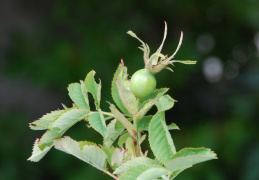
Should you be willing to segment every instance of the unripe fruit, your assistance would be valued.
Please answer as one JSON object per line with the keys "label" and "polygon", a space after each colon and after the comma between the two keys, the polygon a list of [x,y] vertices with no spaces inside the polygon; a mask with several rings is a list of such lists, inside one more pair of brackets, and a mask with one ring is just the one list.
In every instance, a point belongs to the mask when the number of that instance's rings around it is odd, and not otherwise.
{"label": "unripe fruit", "polygon": [[136,71],[133,75],[130,82],[130,89],[134,94],[135,96],[139,98],[143,98],[149,95],[153,92],[156,87],[156,80],[154,74],[149,71],[145,69],[141,69],[141,70]]}

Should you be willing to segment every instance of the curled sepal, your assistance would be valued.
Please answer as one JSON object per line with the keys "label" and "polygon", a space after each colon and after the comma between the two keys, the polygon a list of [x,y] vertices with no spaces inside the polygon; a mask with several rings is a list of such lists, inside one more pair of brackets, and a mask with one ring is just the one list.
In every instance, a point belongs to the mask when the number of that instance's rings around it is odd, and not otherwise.
{"label": "curled sepal", "polygon": [[92,95],[94,99],[95,103],[96,110],[98,110],[100,108],[101,94],[101,82],[99,79],[99,84],[97,84],[94,78],[95,72],[94,70],[93,70],[89,72],[86,77],[84,82],[85,84],[85,88],[86,92],[90,92]]}
{"label": "curled sepal", "polygon": [[153,164],[145,164],[141,165],[135,166],[129,169],[122,174],[119,179],[122,180],[152,180],[158,178],[159,178],[164,175],[166,175],[170,172],[167,169],[161,166]]}
{"label": "curled sepal", "polygon": [[42,151],[39,147],[39,139],[37,138],[33,146],[33,151],[31,157],[30,157],[26,160],[34,161],[32,162],[37,162],[42,159],[51,148],[53,146],[46,146]]}
{"label": "curled sepal", "polygon": [[130,31],[128,31],[127,34],[128,34],[140,41],[142,43],[142,47],[144,47],[139,49],[143,50],[144,54],[143,56],[145,65],[146,65],[149,59],[149,56],[150,50],[149,46],[145,43],[139,38],[137,36],[134,32]]}
{"label": "curled sepal", "polygon": [[214,152],[207,148],[184,148],[172,156],[170,160],[167,164],[167,168],[171,171],[175,171],[183,169],[185,169],[194,165],[195,164],[206,161],[214,159],[217,159],[216,155]]}
{"label": "curled sepal", "polygon": [[103,150],[99,147],[96,145],[90,145],[86,144],[80,148],[80,143],[74,140],[67,136],[65,137],[60,139],[54,140],[54,146],[55,148],[64,152],[68,154],[70,154],[87,163],[104,172],[107,173],[107,171],[105,167],[106,166],[106,162],[107,156]]}
{"label": "curled sepal", "polygon": [[165,25],[164,36],[162,42],[159,48],[158,48],[156,52],[149,57],[150,50],[149,49],[148,45],[136,36],[136,34],[131,31],[128,32],[131,36],[139,40],[142,44],[143,48],[141,48],[144,52],[144,56],[145,68],[149,71],[155,74],[166,68],[172,71],[171,68],[166,67],[171,64],[173,65],[174,62],[179,62],[185,64],[194,64],[197,62],[195,61],[184,61],[172,60],[180,48],[182,43],[183,38],[183,34],[181,31],[180,39],[177,47],[174,53],[169,57],[168,56],[161,53],[162,48],[164,44],[167,34],[167,24],[165,21]]}
{"label": "curled sepal", "polygon": [[168,130],[168,128],[165,121],[165,112],[161,111],[163,112],[159,112],[153,116],[149,125],[149,141],[151,149],[158,160],[164,164],[164,165],[168,163],[169,159],[176,153],[176,151],[173,140]]}

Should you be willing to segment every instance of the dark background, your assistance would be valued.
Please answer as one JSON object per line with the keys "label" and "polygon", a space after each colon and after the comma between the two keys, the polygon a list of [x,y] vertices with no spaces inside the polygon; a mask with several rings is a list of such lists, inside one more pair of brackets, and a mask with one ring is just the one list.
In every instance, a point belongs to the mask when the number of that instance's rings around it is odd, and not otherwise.
{"label": "dark background", "polygon": [[[172,135],[178,150],[184,147],[205,147],[212,148],[218,155],[219,159],[196,165],[179,175],[176,179],[183,180],[259,180],[259,137],[258,133],[259,99],[259,0],[253,0],[194,0],[188,0],[96,1],[83,1],[75,0],[71,1],[51,0],[40,1],[26,0],[0,0],[0,180],[40,180],[49,179],[62,180],[109,179],[107,175],[71,156],[53,149],[39,163],[33,163],[25,160],[31,155],[32,145],[35,139],[41,136],[43,132],[29,130],[28,123],[40,118],[43,114],[61,107],[61,103],[71,106],[67,91],[67,85],[72,82],[77,82],[85,77],[88,72],[93,69],[97,72],[96,77],[102,79],[102,108],[108,111],[108,105],[105,101],[112,101],[110,94],[110,83],[121,58],[123,58],[130,75],[143,66],[142,52],[137,48],[141,44],[125,33],[131,29],[143,40],[150,45],[152,53],[158,48],[163,38],[164,20],[168,25],[168,35],[162,54],[172,54],[176,48],[180,34],[180,30],[184,32],[183,44],[175,59],[192,60],[197,60],[197,65],[175,64],[174,73],[165,70],[157,75],[158,87],[170,87],[169,94],[179,101],[172,110],[168,111],[166,115],[168,123],[174,122],[180,127],[181,131],[173,131]],[[80,122],[70,130],[66,134],[77,140],[101,141],[100,135],[91,130],[87,129],[84,122]]]}

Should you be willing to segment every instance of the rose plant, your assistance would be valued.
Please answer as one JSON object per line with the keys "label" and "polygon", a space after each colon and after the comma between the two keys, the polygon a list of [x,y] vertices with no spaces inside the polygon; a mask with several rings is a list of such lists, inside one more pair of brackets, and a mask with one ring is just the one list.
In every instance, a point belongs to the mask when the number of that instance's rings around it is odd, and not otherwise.
{"label": "rose plant", "polygon": [[[122,60],[117,69],[112,80],[111,87],[111,94],[115,103],[109,103],[110,112],[106,112],[101,109],[101,80],[98,84],[95,79],[95,71],[90,71],[84,80],[77,83],[73,83],[68,86],[68,93],[73,103],[72,107],[68,107],[63,104],[64,109],[53,111],[43,116],[39,119],[29,124],[31,130],[47,130],[40,139],[36,139],[31,156],[28,160],[35,162],[41,160],[52,147],[72,155],[102,171],[115,179],[126,180],[143,180],[162,179],[166,180],[173,179],[184,170],[198,163],[217,158],[215,153],[206,148],[185,148],[179,151],[176,150],[173,140],[169,131],[179,129],[177,125],[173,123],[169,125],[166,124],[165,116],[165,112],[174,107],[175,100],[167,94],[168,88],[164,88],[156,89],[156,83],[155,74],[164,69],[168,69],[173,71],[169,66],[177,62],[185,64],[195,64],[197,61],[188,61],[172,60],[182,44],[183,33],[181,33],[180,41],[176,50],[171,56],[163,55],[161,52],[167,33],[167,26],[165,22],[164,37],[162,43],[156,52],[150,56],[150,51],[149,46],[140,39],[131,30],[127,33],[140,41],[142,45],[140,48],[144,53],[144,61],[145,67],[133,74],[132,78],[128,80],[127,68]],[[84,141],[77,141],[68,136],[64,136],[65,132],[75,124],[81,120],[85,121],[88,125],[87,127],[92,128],[98,132],[103,138],[103,144],[98,144],[86,140]],[[148,157],[148,151],[143,151],[141,144],[147,137],[155,159]],[[90,108],[88,96],[90,95],[94,98],[94,109]],[[154,105],[158,111],[153,115],[147,115],[147,113]]]}

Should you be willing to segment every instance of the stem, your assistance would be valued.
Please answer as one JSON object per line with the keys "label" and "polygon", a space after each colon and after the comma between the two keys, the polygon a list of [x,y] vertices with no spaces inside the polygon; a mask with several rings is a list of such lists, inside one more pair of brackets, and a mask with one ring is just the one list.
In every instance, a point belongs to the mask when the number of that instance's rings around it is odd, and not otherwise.
{"label": "stem", "polygon": [[103,114],[108,116],[115,117],[112,113],[110,113],[102,111]]}
{"label": "stem", "polygon": [[140,156],[138,146],[138,141],[135,139],[133,139],[134,146],[135,150],[136,157],[139,157]]}

